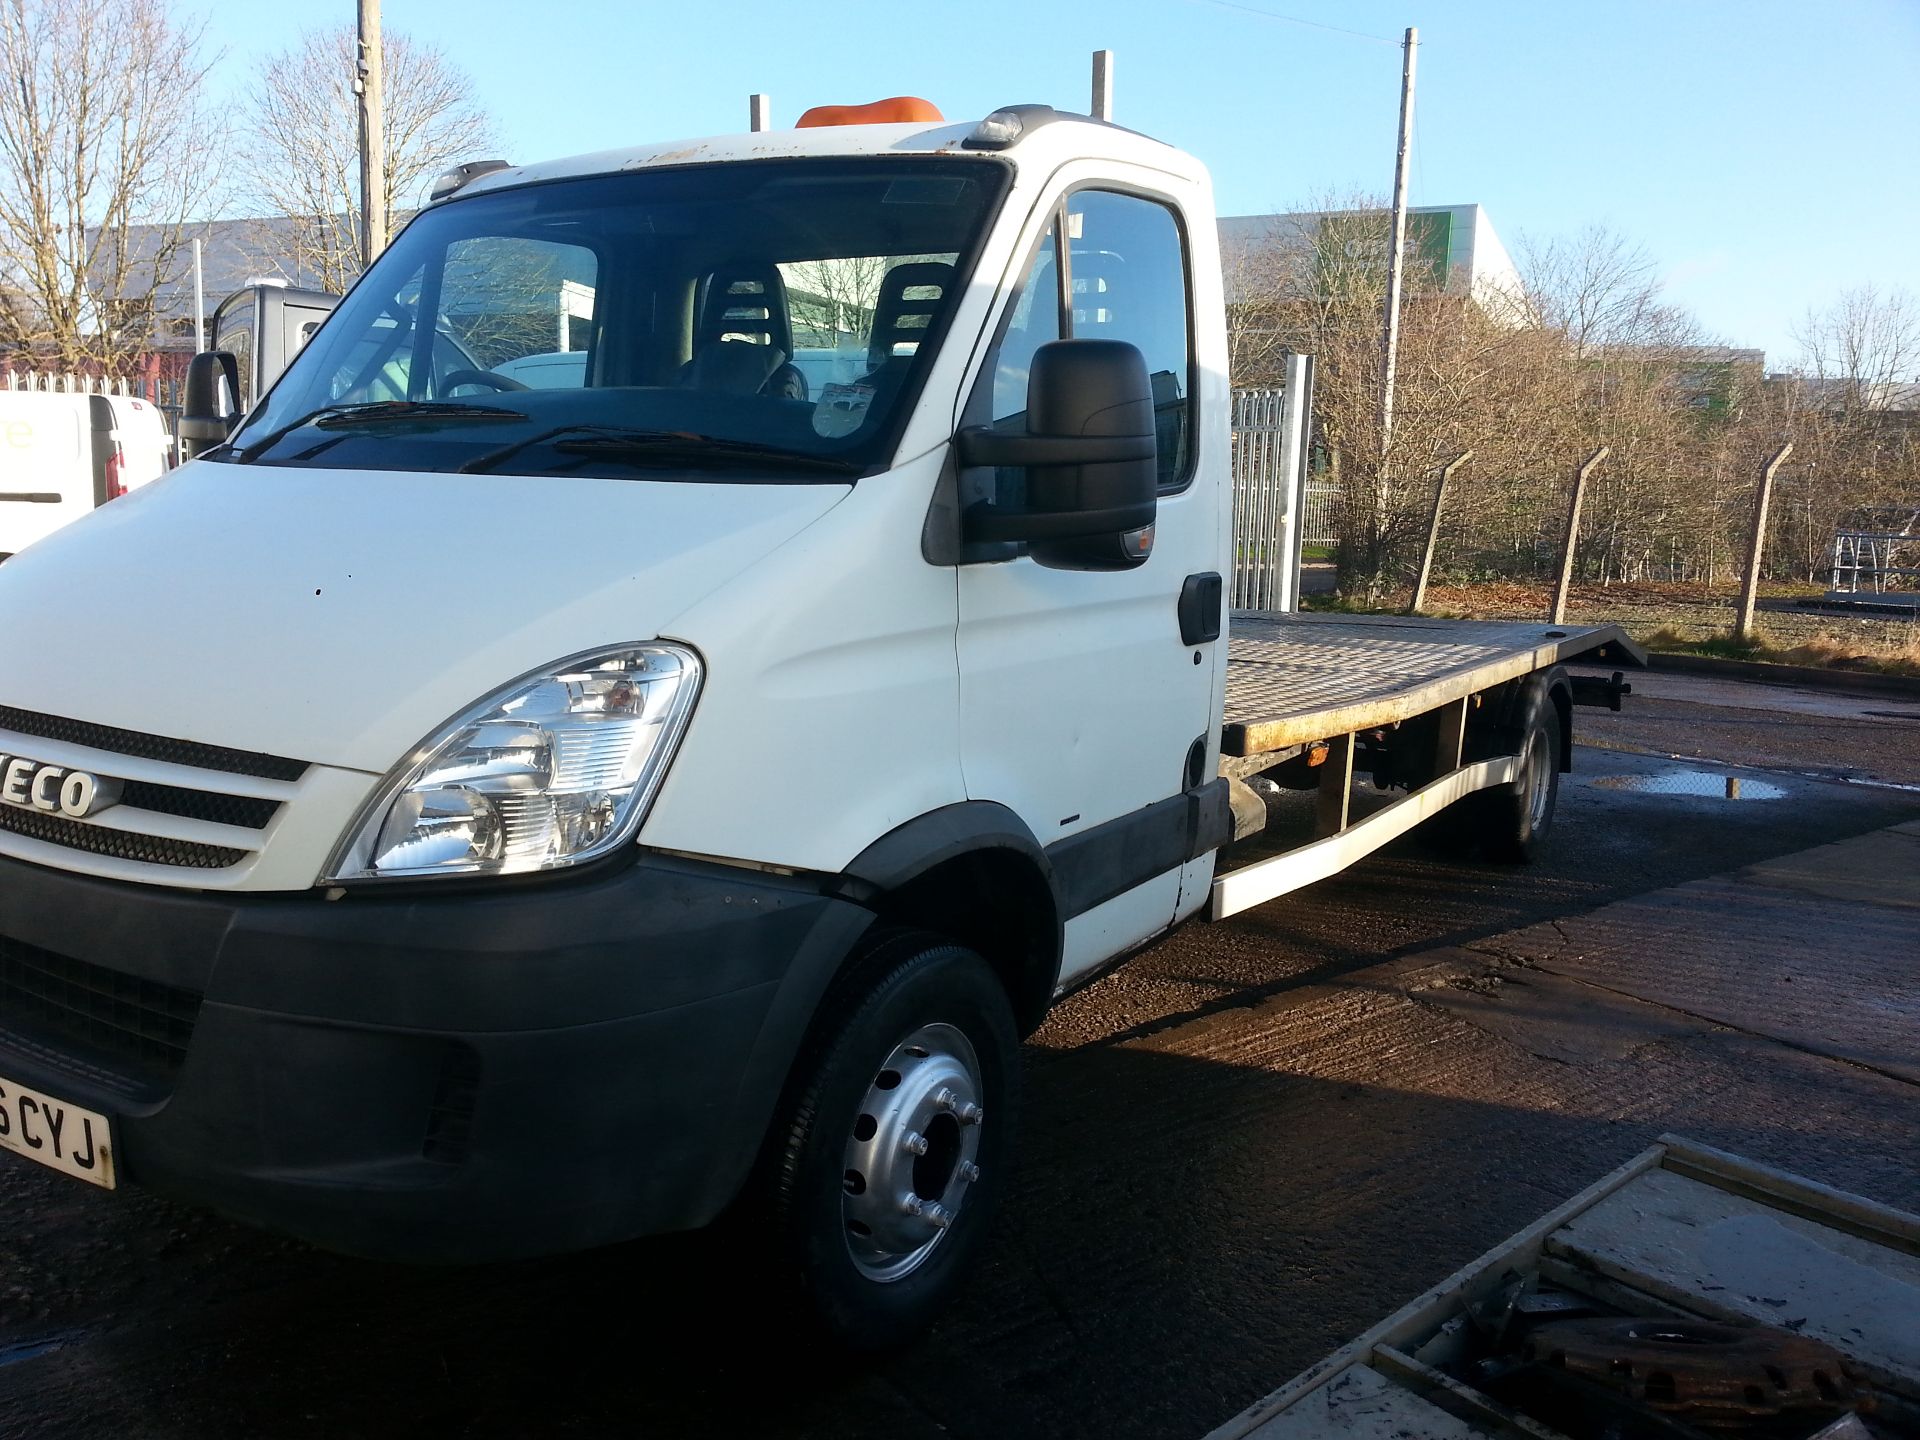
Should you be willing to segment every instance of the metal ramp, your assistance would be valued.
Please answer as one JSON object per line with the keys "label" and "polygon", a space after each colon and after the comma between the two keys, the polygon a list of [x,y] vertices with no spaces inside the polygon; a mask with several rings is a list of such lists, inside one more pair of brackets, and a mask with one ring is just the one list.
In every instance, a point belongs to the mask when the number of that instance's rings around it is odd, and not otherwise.
{"label": "metal ramp", "polygon": [[[1810,1410],[1799,1434],[1901,1437],[1920,1434],[1920,1218],[1671,1135],[1210,1434],[1209,1440],[1555,1440],[1586,1427],[1588,1406],[1609,1424],[1614,1389],[1628,1415],[1637,1389],[1648,1435],[1794,1434],[1796,1409],[1745,1430],[1727,1428],[1726,1408],[1781,1409],[1798,1373],[1750,1359],[1758,1348],[1842,1358],[1843,1373],[1809,1375],[1834,1413]],[[1565,1429],[1513,1396],[1535,1393],[1510,1383],[1527,1366],[1564,1373],[1571,1362],[1527,1344],[1530,1327],[1579,1312],[1645,1318],[1653,1329],[1700,1336],[1728,1326],[1754,1373],[1751,1381],[1730,1368],[1721,1391],[1696,1395],[1706,1421],[1688,1422],[1686,1379],[1652,1372],[1612,1366],[1609,1385],[1575,1387],[1556,1417]],[[1694,1367],[1691,1379],[1710,1384],[1710,1372]]]}

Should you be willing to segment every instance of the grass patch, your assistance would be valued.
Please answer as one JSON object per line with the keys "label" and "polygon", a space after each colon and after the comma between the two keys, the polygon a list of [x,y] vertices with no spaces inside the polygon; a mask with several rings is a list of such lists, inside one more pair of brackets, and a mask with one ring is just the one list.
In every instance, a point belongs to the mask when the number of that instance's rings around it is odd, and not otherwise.
{"label": "grass patch", "polygon": [[1790,643],[1782,643],[1757,626],[1743,641],[1728,631],[1702,637],[1685,635],[1669,626],[1663,626],[1638,638],[1650,650],[1662,653],[1687,654],[1755,662],[1915,677],[1920,677],[1920,635],[1892,636],[1865,648],[1857,638],[1825,633]]}

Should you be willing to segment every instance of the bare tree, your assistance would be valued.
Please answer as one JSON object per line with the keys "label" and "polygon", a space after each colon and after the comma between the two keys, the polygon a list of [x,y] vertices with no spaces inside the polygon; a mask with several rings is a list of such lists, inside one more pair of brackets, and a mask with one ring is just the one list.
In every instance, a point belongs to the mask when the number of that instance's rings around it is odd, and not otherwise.
{"label": "bare tree", "polygon": [[1920,307],[1905,291],[1882,292],[1870,285],[1845,291],[1826,311],[1810,310],[1793,333],[1801,351],[1798,368],[1803,375],[1821,383],[1837,406],[1858,409],[1885,409],[1894,388],[1920,381]]}
{"label": "bare tree", "polygon": [[[353,26],[307,32],[295,47],[267,58],[256,73],[245,130],[251,137],[244,156],[248,199],[272,217],[288,217],[294,224],[291,279],[338,293],[361,272],[357,108],[352,88],[358,44]],[[497,145],[492,119],[474,99],[472,82],[437,49],[390,30],[383,33],[386,206],[393,215],[418,205],[425,181],[451,165],[480,156]]]}
{"label": "bare tree", "polygon": [[1591,225],[1572,236],[1540,240],[1524,237],[1521,244],[1521,271],[1530,302],[1540,324],[1564,336],[1578,359],[1609,346],[1683,345],[1694,342],[1693,323],[1683,310],[1666,302],[1657,264],[1642,245],[1603,225]]}
{"label": "bare tree", "polygon": [[164,0],[0,0],[0,235],[0,351],[29,352],[65,369],[122,369],[151,345],[156,317],[156,292],[175,276],[188,218],[205,205],[220,165],[215,128],[204,123],[199,100],[211,60],[204,48],[204,22],[175,20]]}

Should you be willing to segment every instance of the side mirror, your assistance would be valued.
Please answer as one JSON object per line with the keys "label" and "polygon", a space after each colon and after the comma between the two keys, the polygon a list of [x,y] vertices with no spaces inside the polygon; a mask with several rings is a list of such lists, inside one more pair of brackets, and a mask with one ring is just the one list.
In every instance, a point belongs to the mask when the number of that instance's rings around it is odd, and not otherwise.
{"label": "side mirror", "polygon": [[1088,339],[1050,342],[1035,351],[1030,369],[1025,434],[1009,433],[984,426],[966,427],[955,436],[962,465],[1024,467],[1027,471],[1026,502],[1018,510],[980,502],[963,512],[963,533],[966,541],[1026,541],[1041,562],[1074,568],[1128,568],[1146,559],[1157,505],[1156,433],[1153,399],[1144,359],[1138,348],[1126,342]]}
{"label": "side mirror", "polygon": [[237,399],[240,392],[237,359],[230,351],[205,351],[192,356],[186,373],[182,410],[176,429],[186,458],[192,458],[225,441],[242,417],[236,412],[222,412],[221,407],[221,385],[224,380],[227,395]]}

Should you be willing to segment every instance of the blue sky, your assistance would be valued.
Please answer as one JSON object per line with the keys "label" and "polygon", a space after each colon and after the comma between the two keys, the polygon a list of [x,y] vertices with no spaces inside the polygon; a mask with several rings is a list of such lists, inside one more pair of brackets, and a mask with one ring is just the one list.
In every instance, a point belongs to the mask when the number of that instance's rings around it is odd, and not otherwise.
{"label": "blue sky", "polygon": [[[497,117],[509,158],[533,159],[650,140],[744,129],[748,91],[769,91],[779,126],[808,106],[919,93],[959,118],[1022,100],[1085,108],[1091,50],[1116,50],[1116,119],[1197,153],[1211,167],[1225,214],[1300,208],[1325,193],[1385,192],[1391,181],[1402,29],[1421,31],[1412,203],[1482,203],[1509,247],[1603,222],[1645,245],[1668,276],[1672,294],[1725,341],[1766,347],[1771,365],[1791,360],[1794,321],[1856,284],[1920,291],[1920,0],[1035,0],[785,0],[718,0],[678,4],[609,0],[386,0],[385,25],[435,43],[474,78],[477,96]],[[220,72],[237,90],[247,66],[325,18],[320,8],[231,0],[192,0],[226,51]],[[352,0],[333,0],[341,21],[353,21]]]}

